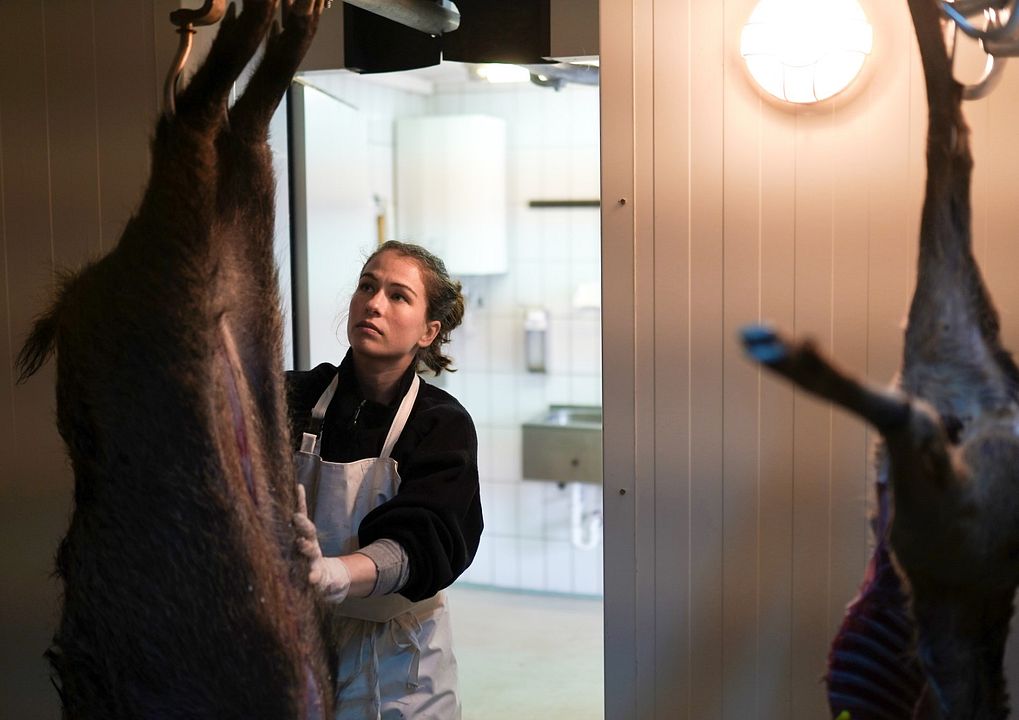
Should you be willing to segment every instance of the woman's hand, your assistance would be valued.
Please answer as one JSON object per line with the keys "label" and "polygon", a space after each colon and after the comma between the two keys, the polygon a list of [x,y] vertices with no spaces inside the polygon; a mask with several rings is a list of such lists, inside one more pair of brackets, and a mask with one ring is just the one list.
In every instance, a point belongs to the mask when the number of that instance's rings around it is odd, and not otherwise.
{"label": "woman's hand", "polygon": [[316,528],[308,516],[304,486],[297,484],[298,500],[298,512],[294,513],[292,519],[297,532],[296,546],[299,552],[310,560],[309,582],[317,588],[327,602],[340,603],[347,597],[351,584],[351,575],[345,563],[338,557],[327,558],[323,556],[317,537]]}

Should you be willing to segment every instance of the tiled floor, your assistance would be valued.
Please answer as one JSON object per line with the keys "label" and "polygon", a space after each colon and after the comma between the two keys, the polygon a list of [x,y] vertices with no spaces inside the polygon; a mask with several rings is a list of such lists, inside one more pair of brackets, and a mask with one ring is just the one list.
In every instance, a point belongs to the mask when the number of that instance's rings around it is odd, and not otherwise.
{"label": "tiled floor", "polygon": [[456,653],[459,665],[464,720],[600,720],[603,716],[602,600],[498,591],[466,586],[454,586],[448,590]]}

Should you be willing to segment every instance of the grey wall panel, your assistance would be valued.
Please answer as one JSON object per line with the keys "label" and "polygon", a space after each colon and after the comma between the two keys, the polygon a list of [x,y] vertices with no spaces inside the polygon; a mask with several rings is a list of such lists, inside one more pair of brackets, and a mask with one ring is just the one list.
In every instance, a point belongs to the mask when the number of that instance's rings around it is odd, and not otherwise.
{"label": "grey wall panel", "polygon": [[[664,478],[655,491],[655,542],[659,549],[655,556],[655,615],[664,618],[656,624],[655,666],[682,667],[684,672],[676,673],[669,692],[655,692],[654,717],[685,717],[691,699],[691,612],[689,585],[693,560],[688,515],[691,484],[690,455],[690,297],[689,251],[691,240],[688,220],[690,216],[690,151],[687,140],[692,127],[686,104],[693,82],[689,58],[680,63],[665,63],[665,48],[655,45],[655,105],[657,117],[654,132],[655,154],[670,157],[670,162],[655,162],[655,222],[674,228],[668,247],[662,244],[655,247],[654,301],[655,313],[654,378],[656,388],[666,385],[672,392],[655,392],[655,474]],[[690,31],[689,1],[655,5],[654,23],[674,28],[684,38]]]}
{"label": "grey wall panel", "polygon": [[[152,3],[129,0],[104,0],[93,3],[96,35],[97,129],[100,162],[98,170],[101,214],[100,226],[102,248],[106,251],[113,247],[127,220],[140,199],[148,169],[148,144],[157,112],[153,9]],[[161,26],[168,33],[169,23],[162,19]]]}
{"label": "grey wall panel", "polygon": [[[633,387],[635,380],[633,319],[634,270],[633,263],[634,170],[633,99],[631,80],[634,72],[633,11],[627,3],[602,5],[599,46],[618,61],[607,65],[601,71],[602,88],[617,88],[615,104],[601,102],[600,125],[602,130],[601,159],[603,297],[607,300],[618,297],[622,302],[603,302],[603,326],[612,331],[612,340],[602,344],[603,366],[612,368],[619,382],[603,384],[603,404],[614,411],[604,417],[604,507],[606,532],[618,533],[623,542],[605,544],[606,587],[615,587],[605,595],[605,687],[614,689],[605,696],[606,717],[624,718],[636,717],[637,696],[654,694],[650,678],[641,687],[637,683],[637,586],[634,569],[635,508],[634,445],[635,413]],[[611,581],[613,568],[621,573],[618,582]]]}
{"label": "grey wall panel", "polygon": [[[720,568],[724,550],[723,461],[724,336],[723,317],[724,281],[724,132],[724,67],[719,61],[724,50],[724,5],[697,1],[690,6],[690,52],[681,56],[691,69],[689,104],[689,185],[687,225],[675,229],[689,232],[688,256],[689,290],[688,324],[689,442],[689,485],[686,513],[689,542],[688,617],[690,652],[685,670],[690,684],[689,718],[720,718],[723,704],[723,576]],[[656,250],[668,258],[673,228],[656,223]],[[657,393],[669,393],[669,379],[662,376]],[[669,118],[656,118],[662,133],[670,131]],[[663,192],[656,201],[664,206],[676,201]],[[657,689],[660,696],[668,696],[669,684],[660,682]],[[667,323],[671,313],[664,305],[661,323]],[[658,440],[664,444],[683,440],[664,436]],[[668,164],[672,160],[659,156],[658,162]],[[671,282],[663,271],[661,283]],[[668,554],[672,549],[662,546],[661,552]],[[663,481],[669,476],[666,466]]]}
{"label": "grey wall panel", "polygon": [[[40,655],[48,643],[49,624],[56,596],[49,578],[53,545],[50,533],[56,508],[50,498],[53,485],[59,483],[58,445],[52,423],[52,370],[46,369],[38,381],[15,387],[11,395],[12,440],[5,466],[0,522],[4,535],[1,571],[5,578],[0,595],[3,616],[0,658],[3,671],[0,704],[14,716],[27,717],[41,712],[55,718],[53,698]],[[0,105],[3,109],[3,137],[4,197],[7,270],[6,291],[10,303],[7,329],[16,352],[28,328],[52,272],[51,209],[49,203],[46,84],[44,46],[44,9],[42,1],[0,4],[0,27],[19,29],[8,36],[0,51]]]}
{"label": "grey wall panel", "polygon": [[[755,693],[757,718],[792,718],[793,614],[792,610],[793,564],[793,528],[794,394],[791,388],[763,374],[757,376],[757,401],[755,409],[760,418],[758,444],[751,452],[757,459],[756,475],[759,487],[757,565],[759,614],[755,644],[758,658]],[[795,320],[795,304],[792,292],[795,263],[795,199],[788,189],[793,186],[796,171],[795,152],[795,129],[784,115],[769,111],[769,106],[761,100],[758,107],[760,136],[758,172],[761,176],[759,209],[760,217],[759,237],[760,299],[759,318],[783,327],[792,328]],[[747,322],[758,318],[746,317]]]}
{"label": "grey wall panel", "polygon": [[52,362],[24,385],[11,388],[12,361],[35,314],[46,305],[56,269],[76,266],[110,248],[139,194],[147,167],[147,142],[155,105],[152,36],[152,6],[148,3],[81,3],[68,0],[0,3],[0,27],[17,28],[0,47],[0,156],[4,254],[4,343],[7,366],[3,394],[3,482],[0,486],[0,525],[3,535],[0,641],[0,706],[13,717],[59,717],[58,705],[42,655],[55,628],[59,584],[52,576],[55,548],[68,520],[71,478],[54,422]]}
{"label": "grey wall panel", "polygon": [[53,218],[54,261],[57,267],[75,268],[88,258],[99,255],[99,200],[96,78],[91,70],[95,68],[95,39],[92,32],[92,3],[64,1],[46,4],[46,86],[48,105],[51,191]]}

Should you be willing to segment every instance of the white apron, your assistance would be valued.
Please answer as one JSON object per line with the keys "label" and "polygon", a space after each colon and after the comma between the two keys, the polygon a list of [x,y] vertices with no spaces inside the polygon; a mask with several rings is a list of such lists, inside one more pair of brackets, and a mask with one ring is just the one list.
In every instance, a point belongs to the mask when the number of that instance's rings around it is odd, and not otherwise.
{"label": "white apron", "polygon": [[[337,708],[334,720],[457,720],[461,717],[457,686],[457,673],[445,596],[443,592],[416,604],[397,594],[361,599],[349,599],[333,607],[339,617],[334,625],[340,641],[337,677]],[[369,512],[396,495],[400,482],[396,462],[389,456],[404,427],[417,396],[421,380],[415,375],[389,430],[380,456],[347,463],[331,463],[321,459],[321,423],[338,383],[337,375],[312,410],[314,434],[305,433],[295,460],[298,480],[306,489],[309,515],[315,524],[324,556],[346,555],[358,549],[357,527]]]}

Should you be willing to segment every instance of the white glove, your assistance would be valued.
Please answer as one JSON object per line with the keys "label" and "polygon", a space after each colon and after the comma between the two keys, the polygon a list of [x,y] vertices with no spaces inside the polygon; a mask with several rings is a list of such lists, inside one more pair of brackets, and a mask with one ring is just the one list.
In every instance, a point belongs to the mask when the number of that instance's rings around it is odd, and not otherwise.
{"label": "white glove", "polygon": [[299,552],[310,560],[309,582],[317,588],[327,602],[340,603],[347,597],[351,583],[350,573],[345,563],[338,557],[324,557],[317,539],[316,528],[307,515],[305,488],[299,483],[297,487],[298,499],[298,512],[294,513],[292,520],[297,532],[296,546]]}

